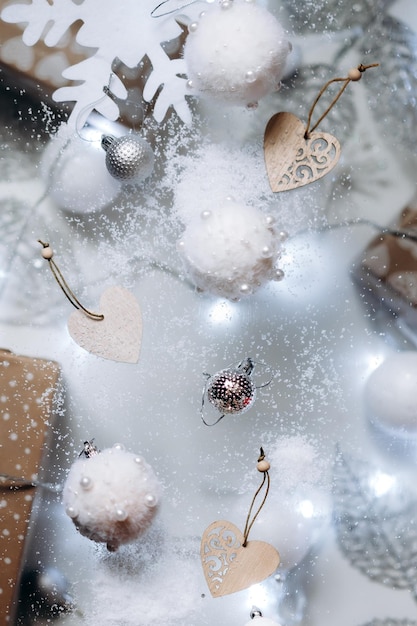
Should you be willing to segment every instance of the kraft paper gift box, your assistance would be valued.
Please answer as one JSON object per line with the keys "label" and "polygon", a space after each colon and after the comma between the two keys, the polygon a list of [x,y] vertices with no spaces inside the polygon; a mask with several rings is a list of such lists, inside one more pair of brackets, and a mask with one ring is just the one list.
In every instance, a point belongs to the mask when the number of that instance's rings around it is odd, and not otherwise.
{"label": "kraft paper gift box", "polygon": [[[22,478],[30,482],[36,479],[42,467],[42,459],[47,445],[53,418],[54,395],[60,374],[59,366],[53,362],[37,358],[16,355],[8,350],[0,350],[0,473]],[[34,487],[20,487],[12,480],[0,479],[0,626],[13,624],[16,613],[20,577],[24,563],[27,533],[33,510],[33,504],[36,491]]]}
{"label": "kraft paper gift box", "polygon": [[[404,328],[411,330],[413,334],[417,332],[417,242],[407,237],[385,233],[376,236],[369,244],[357,260],[353,272],[353,277],[359,288],[365,302],[375,310],[379,308],[389,313],[400,321]],[[417,209],[408,207],[401,211],[401,215],[391,229],[417,237]]]}

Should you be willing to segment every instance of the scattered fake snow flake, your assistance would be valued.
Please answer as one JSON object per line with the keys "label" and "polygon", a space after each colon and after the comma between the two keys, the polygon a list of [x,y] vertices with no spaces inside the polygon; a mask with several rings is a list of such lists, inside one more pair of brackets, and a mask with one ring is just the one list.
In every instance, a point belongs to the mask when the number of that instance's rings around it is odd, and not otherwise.
{"label": "scattered fake snow flake", "polygon": [[317,448],[303,436],[297,435],[296,436],[278,439],[275,444],[270,445],[267,456],[272,468],[277,468],[276,479],[279,483],[278,488],[283,491],[291,492],[298,488],[306,486],[316,486],[323,483],[326,479],[326,475],[328,463],[320,454]]}
{"label": "scattered fake snow flake", "polygon": [[[201,602],[201,588],[197,585],[201,577],[199,560],[195,558],[186,560],[179,557],[167,543],[164,547],[167,552],[156,558],[154,553],[160,546],[152,545],[156,537],[147,537],[143,539],[150,542],[144,550],[149,552],[144,559],[143,548],[139,543],[122,548],[119,554],[113,555],[97,566],[95,577],[92,581],[92,592],[90,608],[85,617],[86,626],[95,626],[98,622],[104,626],[169,626],[181,623],[193,623],[192,614],[198,609]],[[195,547],[193,542],[190,552],[194,552]],[[162,594],[160,580],[164,581]]]}

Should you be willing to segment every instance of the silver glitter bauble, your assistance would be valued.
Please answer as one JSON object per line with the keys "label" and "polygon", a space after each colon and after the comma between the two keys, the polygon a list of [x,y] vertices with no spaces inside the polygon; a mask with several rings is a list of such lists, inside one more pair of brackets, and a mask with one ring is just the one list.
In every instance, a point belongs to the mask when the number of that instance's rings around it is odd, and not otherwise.
{"label": "silver glitter bauble", "polygon": [[229,369],[223,370],[213,375],[207,382],[207,395],[210,402],[217,410],[224,414],[235,414],[244,412],[251,406],[255,398],[255,386],[251,379],[249,374],[253,366],[251,361],[249,371],[243,366],[239,366],[235,369]]}
{"label": "silver glitter bauble", "polygon": [[140,182],[150,176],[153,170],[154,162],[154,155],[152,150],[148,143],[140,136],[129,134],[118,138],[108,135],[103,135],[101,145],[106,152],[106,167],[111,176],[118,180],[128,182]]}

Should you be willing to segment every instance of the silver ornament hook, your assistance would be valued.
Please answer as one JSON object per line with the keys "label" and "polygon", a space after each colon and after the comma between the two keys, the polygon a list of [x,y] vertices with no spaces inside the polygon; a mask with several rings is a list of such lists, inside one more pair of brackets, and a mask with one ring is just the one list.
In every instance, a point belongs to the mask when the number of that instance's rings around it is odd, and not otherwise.
{"label": "silver ornament hook", "polygon": [[169,3],[173,1],[171,0],[164,0],[156,6],[150,13],[151,17],[155,18],[159,18],[176,13],[181,10],[199,1],[200,0],[190,0],[190,2],[188,2],[178,7],[156,15],[156,13],[160,8]]}
{"label": "silver ornament hook", "polygon": [[87,111],[92,111],[98,105],[104,101],[108,97],[114,100],[114,96],[110,90],[110,86],[112,81],[115,73],[111,72],[109,78],[108,84],[103,86],[103,95],[92,103],[90,103],[83,108],[78,114],[75,124],[75,131],[78,137],[83,141],[90,143],[94,143],[98,140],[96,138],[90,139],[82,135],[81,130],[85,127],[86,123],[85,121],[80,128],[80,120],[83,118]]}
{"label": "silver ornament hook", "polygon": [[250,612],[250,618],[253,619],[256,617],[262,617],[262,613],[257,607],[253,606]]}
{"label": "silver ornament hook", "polygon": [[100,451],[94,444],[94,437],[93,439],[85,441],[84,440],[83,449],[79,454],[79,458],[83,456],[87,458],[91,458],[93,456],[100,453]]}

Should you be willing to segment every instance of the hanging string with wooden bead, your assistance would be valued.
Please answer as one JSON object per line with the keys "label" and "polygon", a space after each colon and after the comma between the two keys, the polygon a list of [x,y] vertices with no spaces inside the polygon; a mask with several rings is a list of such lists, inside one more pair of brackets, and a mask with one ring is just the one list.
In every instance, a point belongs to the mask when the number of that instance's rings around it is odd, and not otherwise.
{"label": "hanging string with wooden bead", "polygon": [[76,309],[80,309],[89,317],[95,320],[100,321],[104,320],[104,315],[92,312],[82,305],[73,292],[66,281],[60,270],[53,259],[53,251],[49,244],[42,241],[39,238],[38,241],[43,247],[41,254],[44,259],[48,261],[51,270],[53,275],[61,289],[69,301]]}
{"label": "hanging string with wooden bead", "polygon": [[[269,474],[270,464],[265,458],[265,454],[262,446],[260,449],[260,456],[258,457],[257,468],[258,471],[263,474],[263,478],[261,484],[255,493],[247,515],[245,526],[243,533],[244,540],[242,545],[244,548],[247,544],[250,531],[255,521],[263,507],[268,496],[270,485],[270,478]],[[256,512],[251,519],[252,512],[256,499],[264,487],[266,482],[266,490],[261,503]]]}
{"label": "hanging string with wooden bead", "polygon": [[[351,81],[352,82],[356,82],[360,80],[363,74],[367,69],[380,66],[377,62],[372,64],[366,65],[361,64],[355,68],[351,68],[348,72],[348,76],[341,78],[339,77],[331,79],[321,88],[310,109],[304,135],[305,139],[308,139],[311,133],[318,127],[321,122],[327,115],[340,98]],[[333,82],[342,82],[344,83],[328,107],[311,128],[310,127],[312,116],[315,108],[322,95]]]}

